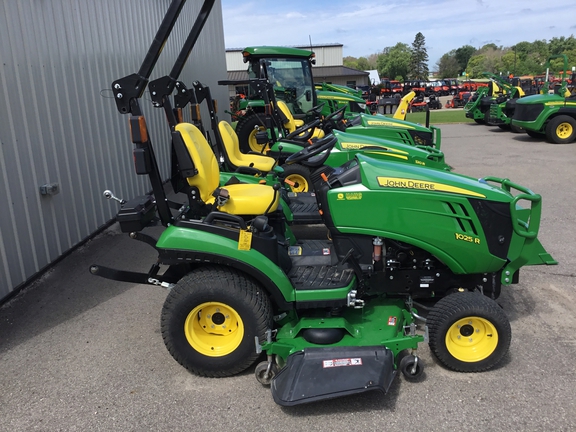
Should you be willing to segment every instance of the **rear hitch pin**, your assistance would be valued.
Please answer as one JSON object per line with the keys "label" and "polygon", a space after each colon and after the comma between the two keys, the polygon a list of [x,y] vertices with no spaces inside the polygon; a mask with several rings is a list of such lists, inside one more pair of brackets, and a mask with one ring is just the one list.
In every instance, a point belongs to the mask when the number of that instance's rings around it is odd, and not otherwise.
{"label": "rear hitch pin", "polygon": [[163,287],[168,289],[169,290],[173,288],[174,288],[175,284],[161,281],[157,279],[153,278],[148,278],[148,283],[154,285]]}

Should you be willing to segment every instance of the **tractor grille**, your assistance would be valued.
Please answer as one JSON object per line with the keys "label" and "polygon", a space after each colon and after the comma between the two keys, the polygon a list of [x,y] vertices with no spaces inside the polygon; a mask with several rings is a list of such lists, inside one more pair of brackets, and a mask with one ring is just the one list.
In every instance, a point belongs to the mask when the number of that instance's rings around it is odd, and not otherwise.
{"label": "tractor grille", "polygon": [[476,236],[478,235],[478,231],[470,217],[470,216],[465,206],[459,203],[449,202],[445,202],[445,204],[451,213],[455,216],[455,220],[457,224],[459,229],[463,232],[467,234]]}
{"label": "tractor grille", "polygon": [[517,103],[515,109],[513,119],[521,121],[534,121],[544,109],[544,104],[538,103],[540,104],[527,104]]}

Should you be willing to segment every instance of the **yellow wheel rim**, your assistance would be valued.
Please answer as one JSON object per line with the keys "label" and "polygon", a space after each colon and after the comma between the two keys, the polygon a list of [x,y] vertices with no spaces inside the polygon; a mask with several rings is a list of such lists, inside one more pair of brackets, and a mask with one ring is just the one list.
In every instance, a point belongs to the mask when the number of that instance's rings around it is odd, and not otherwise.
{"label": "yellow wheel rim", "polygon": [[268,151],[270,149],[268,145],[265,146],[264,150],[263,152],[263,147],[262,145],[257,143],[256,134],[258,132],[264,131],[266,129],[262,126],[259,126],[257,131],[255,128],[250,134],[248,138],[248,143],[251,151],[253,151],[259,153],[264,153]]}
{"label": "yellow wheel rim", "polygon": [[192,347],[198,352],[206,356],[213,357],[219,357],[227,355],[236,350],[242,341],[244,334],[244,328],[242,320],[238,313],[232,308],[225,304],[217,302],[208,302],[199,305],[192,310],[187,317],[184,325],[184,329],[186,338]]}
{"label": "yellow wheel rim", "polygon": [[455,358],[464,362],[477,362],[487,358],[494,352],[498,344],[498,333],[494,325],[489,321],[483,318],[477,317],[466,317],[455,322],[448,330],[445,341],[449,353]]}
{"label": "yellow wheel rim", "polygon": [[556,129],[556,133],[559,138],[561,139],[565,139],[571,136],[573,132],[573,128],[571,124],[567,122],[561,122]]}
{"label": "yellow wheel rim", "polygon": [[308,192],[308,182],[304,176],[297,174],[291,174],[285,177],[288,184],[292,190],[292,191],[297,193]]}

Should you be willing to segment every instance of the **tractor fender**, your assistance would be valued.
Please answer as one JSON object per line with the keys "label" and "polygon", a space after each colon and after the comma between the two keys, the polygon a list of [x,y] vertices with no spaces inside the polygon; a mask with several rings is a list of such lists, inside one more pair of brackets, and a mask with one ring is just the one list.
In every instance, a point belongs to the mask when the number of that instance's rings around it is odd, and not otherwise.
{"label": "tractor fender", "polygon": [[[181,264],[185,263],[194,265],[213,264],[231,266],[249,275],[259,282],[270,295],[273,301],[282,309],[289,309],[295,300],[295,292],[289,279],[279,265],[271,260],[264,254],[252,248],[245,250],[239,250],[239,240],[240,232],[233,233],[238,230],[232,230],[232,235],[226,236],[187,227],[171,225],[163,232],[156,244],[159,255],[160,263],[168,265]],[[204,225],[198,221],[197,226]],[[236,239],[231,238],[237,235]]]}

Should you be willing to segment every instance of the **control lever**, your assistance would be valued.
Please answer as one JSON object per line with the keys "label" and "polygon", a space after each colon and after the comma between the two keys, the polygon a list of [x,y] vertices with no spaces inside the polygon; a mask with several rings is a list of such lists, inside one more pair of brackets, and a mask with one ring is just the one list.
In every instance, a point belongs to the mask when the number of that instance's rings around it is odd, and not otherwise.
{"label": "control lever", "polygon": [[120,205],[123,205],[127,202],[123,199],[121,199],[115,196],[112,191],[108,190],[104,190],[103,194],[106,199],[111,199],[116,201],[120,203]]}

